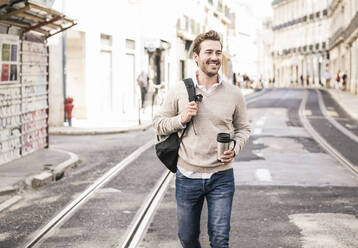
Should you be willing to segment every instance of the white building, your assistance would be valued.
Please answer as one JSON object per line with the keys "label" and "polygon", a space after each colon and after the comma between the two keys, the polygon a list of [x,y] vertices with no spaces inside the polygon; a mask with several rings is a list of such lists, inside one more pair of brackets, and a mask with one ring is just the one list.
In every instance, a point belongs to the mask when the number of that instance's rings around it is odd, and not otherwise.
{"label": "white building", "polygon": [[254,13],[253,7],[246,1],[232,1],[232,22],[230,31],[231,31],[229,40],[232,57],[233,70],[235,73],[246,74],[251,78],[257,78],[258,74],[257,67],[258,67],[257,40],[257,36],[258,20]]}
{"label": "white building", "polygon": [[329,15],[331,19],[331,26],[329,36],[330,63],[329,68],[333,76],[332,81],[333,81],[339,71],[346,73],[348,77],[347,84],[344,89],[358,95],[358,4],[357,0],[333,0],[329,8]]}
{"label": "white building", "polygon": [[273,0],[272,5],[274,10],[273,25],[273,57],[275,80],[275,85],[281,87],[285,87],[293,84],[317,86],[321,83],[323,84],[326,67],[328,60],[328,49],[329,27],[328,9],[330,0],[315,1],[307,0]]}
{"label": "white building", "polygon": [[[56,64],[57,72],[52,79],[56,82],[57,95],[52,102],[53,110],[50,121],[51,125],[63,125],[63,112],[57,111],[59,106],[63,106],[62,88],[65,95],[73,97],[75,106],[73,114],[74,118],[99,123],[114,123],[125,120],[135,120],[139,117],[150,119],[154,110],[151,104],[160,85],[164,85],[166,90],[176,81],[192,75],[196,67],[193,61],[191,48],[193,39],[200,33],[213,29],[221,33],[224,45],[222,73],[225,78],[230,78],[230,55],[228,43],[228,28],[230,24],[230,9],[226,0],[195,0],[175,1],[155,0],[151,1],[137,0],[127,1],[107,0],[104,4],[96,5],[95,11],[86,11],[87,1],[83,0],[71,1],[56,1],[55,6],[68,15],[74,16],[78,21],[77,27],[66,33],[63,39],[52,40],[51,51],[54,56],[63,55],[64,74],[60,65]],[[151,86],[147,95],[147,107],[145,113],[139,110],[140,102],[140,92],[136,82],[136,77],[143,70],[148,72]],[[95,7],[90,5],[91,10]]]}

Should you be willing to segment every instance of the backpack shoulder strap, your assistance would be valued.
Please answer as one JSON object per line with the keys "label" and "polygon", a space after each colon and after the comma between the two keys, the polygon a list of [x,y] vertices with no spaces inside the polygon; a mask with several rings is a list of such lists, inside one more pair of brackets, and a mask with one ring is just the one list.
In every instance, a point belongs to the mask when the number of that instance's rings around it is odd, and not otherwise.
{"label": "backpack shoulder strap", "polygon": [[194,84],[192,79],[190,78],[186,78],[188,79],[184,79],[184,81],[188,94],[189,102],[194,101],[195,99],[195,97],[196,93]]}

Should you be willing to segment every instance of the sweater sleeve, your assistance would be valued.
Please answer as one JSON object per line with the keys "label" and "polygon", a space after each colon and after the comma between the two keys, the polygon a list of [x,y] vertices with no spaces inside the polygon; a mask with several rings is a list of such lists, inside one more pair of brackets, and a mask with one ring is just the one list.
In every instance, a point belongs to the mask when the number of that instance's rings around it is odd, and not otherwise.
{"label": "sweater sleeve", "polygon": [[157,135],[161,136],[164,135],[169,135],[172,133],[177,132],[183,129],[184,127],[179,120],[179,115],[178,110],[179,112],[178,101],[178,95],[177,93],[178,87],[174,87],[168,91],[165,97],[165,99],[159,110],[155,115],[153,119],[152,123]]}
{"label": "sweater sleeve", "polygon": [[237,155],[241,151],[248,140],[251,132],[251,130],[248,119],[247,114],[247,109],[245,99],[240,90],[238,97],[239,97],[236,106],[234,114],[233,124],[234,130],[234,139],[235,139],[237,143],[235,148],[235,152]]}

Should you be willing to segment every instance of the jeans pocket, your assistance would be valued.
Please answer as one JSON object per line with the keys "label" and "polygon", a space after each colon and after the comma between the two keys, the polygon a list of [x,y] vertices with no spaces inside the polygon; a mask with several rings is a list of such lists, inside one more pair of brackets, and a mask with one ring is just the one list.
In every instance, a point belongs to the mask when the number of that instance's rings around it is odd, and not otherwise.
{"label": "jeans pocket", "polygon": [[186,179],[187,177],[181,173],[179,169],[178,169],[176,173],[176,178],[181,179]]}

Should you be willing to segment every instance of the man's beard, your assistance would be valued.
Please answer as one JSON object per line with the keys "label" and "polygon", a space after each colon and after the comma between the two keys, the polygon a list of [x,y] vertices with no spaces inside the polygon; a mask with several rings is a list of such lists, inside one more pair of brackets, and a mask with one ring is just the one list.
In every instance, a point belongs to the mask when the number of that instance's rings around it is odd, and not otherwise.
{"label": "man's beard", "polygon": [[212,77],[218,75],[219,70],[221,65],[220,63],[216,65],[218,68],[219,69],[215,72],[210,72],[210,71],[206,69],[205,65],[211,66],[210,65],[209,63],[204,63],[206,64],[203,64],[202,70],[208,77]]}
{"label": "man's beard", "polygon": [[212,77],[217,75],[219,73],[217,72],[218,73],[205,72],[205,73],[208,77]]}

